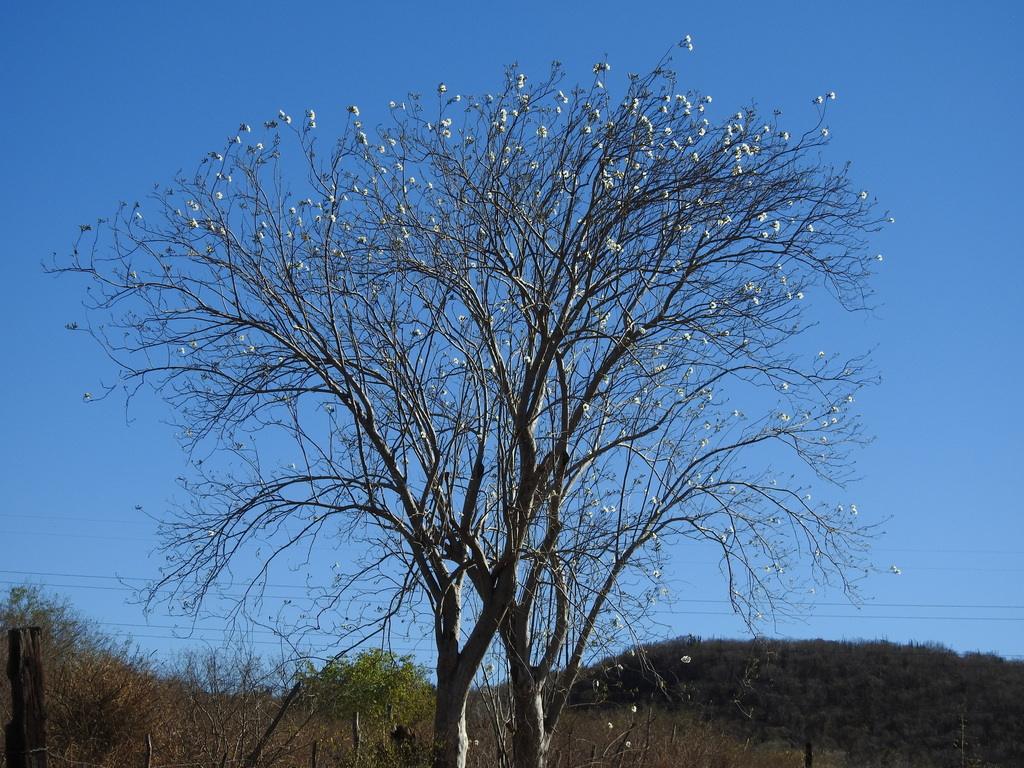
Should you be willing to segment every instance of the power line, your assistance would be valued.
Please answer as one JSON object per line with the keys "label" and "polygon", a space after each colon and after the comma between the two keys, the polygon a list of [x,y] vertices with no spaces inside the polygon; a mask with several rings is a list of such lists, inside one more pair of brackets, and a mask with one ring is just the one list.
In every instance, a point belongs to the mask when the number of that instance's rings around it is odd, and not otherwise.
{"label": "power line", "polygon": [[[109,635],[129,639],[147,639],[168,640],[184,642],[188,641],[200,643],[216,641],[216,638],[202,638],[155,634],[138,634],[127,632],[110,632]],[[431,650],[422,647],[399,645],[388,643],[387,648],[395,650],[413,652]],[[286,643],[267,640],[247,640],[245,644],[254,645],[275,646],[279,647]]]}
{"label": "power line", "polygon": [[[935,548],[871,548],[870,552],[936,554],[990,554],[1014,556],[1024,555],[1024,550],[970,549]],[[78,522],[121,524],[141,524],[148,523],[159,525],[160,521],[149,518],[145,520],[133,519],[84,518],[73,516],[6,514],[0,516],[0,521],[10,518],[37,520],[48,520]],[[151,541],[151,538],[114,536],[43,531],[0,531],[0,533],[11,535],[40,536],[50,537],[54,536],[118,540]],[[1005,571],[1022,572],[1024,569],[996,569],[950,568],[944,566],[940,568],[914,568],[918,570],[975,570],[1000,572]],[[714,561],[703,561],[699,564],[714,564]]]}
{"label": "power line", "polygon": [[[58,572],[27,571],[7,569],[0,569],[0,573],[50,577],[73,578],[80,578],[123,581],[141,581],[148,582],[156,580],[157,576],[146,577],[136,576],[89,574]],[[309,589],[308,585],[300,584],[286,584],[266,583],[261,586],[277,588]],[[132,589],[130,586],[123,589]]]}
{"label": "power line", "polygon": [[[161,521],[147,516],[143,519],[107,518],[81,517],[70,515],[56,515],[8,513],[0,515],[0,521],[8,519],[47,520],[107,524],[150,524],[159,525]],[[941,554],[975,554],[1024,555],[1024,550],[980,549],[932,548],[910,547],[899,548],[881,547],[877,548],[872,547],[871,552]],[[14,533],[20,535],[42,535],[46,536],[57,535],[51,532],[18,531],[5,533]],[[107,538],[98,535],[97,538]]]}
{"label": "power line", "polygon": [[994,554],[1017,555],[1024,555],[1024,551],[1001,550],[985,549],[959,549],[937,548],[876,548],[872,547],[871,552],[896,552],[953,554]]}
{"label": "power line", "polygon": [[[134,592],[143,591],[142,589],[129,586],[112,586],[89,584],[70,584],[40,583],[33,586],[62,589],[81,589],[120,592]],[[306,596],[292,594],[288,595],[269,594],[254,592],[252,597],[262,599],[276,599],[296,601],[309,597],[311,599],[335,599],[336,595],[330,594]],[[382,600],[378,602],[353,598],[347,598],[339,601],[343,604],[366,605],[382,605],[389,601]],[[239,599],[246,597],[243,593],[222,592],[211,589],[208,594],[218,598]],[[0,584],[15,586],[25,586],[26,582],[11,580],[0,580]],[[168,594],[173,590],[167,589],[155,590],[160,594]]]}
{"label": "power line", "polygon": [[118,541],[139,541],[152,542],[153,538],[141,537],[111,536],[107,536],[92,534],[55,532],[51,531],[44,532],[0,530],[0,534],[19,536],[41,536],[49,538],[53,537],[72,538],[81,539],[81,538],[101,540]]}
{"label": "power line", "polygon": [[[988,610],[1024,610],[1024,604],[906,603],[895,603],[869,601],[863,606],[869,608],[969,609]],[[59,572],[27,571],[8,569],[0,569],[0,573],[33,576],[129,581],[153,581],[153,578],[134,576],[116,576]],[[126,586],[110,586],[79,584],[41,584],[38,586],[61,588],[92,589],[129,592],[136,591],[136,587]],[[709,598],[671,598],[671,603],[687,603],[724,605],[729,603],[727,599]],[[827,602],[823,601],[800,604],[793,607],[814,608],[812,607],[851,607],[851,602]],[[310,589],[309,585],[265,583],[259,587],[297,589]],[[296,600],[301,598],[294,595],[275,595],[259,594],[260,598]],[[373,605],[382,604],[387,601],[345,600],[346,603]],[[231,593],[215,592],[218,597],[242,597],[242,593]],[[23,583],[9,580],[0,580],[0,584],[19,585]],[[860,617],[860,613],[850,617]]]}
{"label": "power line", "polygon": [[[918,620],[982,621],[1013,622],[1024,622],[1024,617],[950,616],[892,615],[844,614],[823,614],[811,613],[802,618],[810,619],[831,618],[854,619],[905,620],[911,621]],[[735,612],[679,610],[681,611],[666,611],[671,615],[698,615],[721,616],[737,616]]]}
{"label": "power line", "polygon": [[[960,621],[1024,621],[1024,616],[1019,617],[935,616],[894,615],[846,614],[819,614],[811,613],[807,618],[877,619],[884,620],[937,620]],[[664,612],[673,615],[736,616],[735,612],[729,611],[674,610],[670,609]],[[43,584],[39,586],[54,587],[117,590],[130,590],[131,588],[108,587],[93,585],[71,585]],[[261,595],[265,598],[278,599],[295,599],[295,596]],[[23,582],[5,581],[0,580],[1,584],[8,584],[21,585]],[[374,605],[374,603],[365,602],[364,605]],[[1016,606],[999,606],[1003,607],[1016,608]],[[218,595],[223,597],[228,595],[221,593]],[[846,605],[841,603],[833,605]],[[909,603],[906,607],[912,607]]]}
{"label": "power line", "polygon": [[141,524],[146,523],[159,524],[159,521],[147,516],[143,519],[128,519],[100,518],[38,514],[7,513],[0,516],[0,520],[4,520],[12,518],[34,520],[47,520],[77,522],[121,524]]}

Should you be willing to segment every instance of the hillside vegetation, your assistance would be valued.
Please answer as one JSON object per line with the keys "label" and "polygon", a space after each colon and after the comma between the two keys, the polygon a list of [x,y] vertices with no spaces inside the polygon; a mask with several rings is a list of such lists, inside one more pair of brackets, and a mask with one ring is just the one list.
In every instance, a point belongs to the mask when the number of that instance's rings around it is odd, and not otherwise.
{"label": "hillside vegetation", "polygon": [[648,702],[727,727],[738,736],[762,743],[801,745],[808,741],[823,749],[845,752],[854,766],[944,766],[975,765],[1024,766],[1024,663],[976,652],[962,656],[936,645],[903,645],[885,642],[703,640],[686,636],[647,647],[645,667],[631,655],[608,659],[593,668],[575,691],[575,702],[606,706]]}
{"label": "hillside vegetation", "polygon": [[[887,643],[785,642],[706,640],[689,637],[652,645],[644,653],[610,658],[586,671],[553,746],[550,768],[800,768],[806,741],[814,745],[814,768],[942,768],[958,766],[1024,767],[1024,664],[982,654],[961,656],[936,646],[903,646]],[[143,765],[146,736],[153,738],[153,768],[182,764],[200,768],[244,764],[280,707],[294,671],[305,683],[257,761],[261,768],[309,767],[315,749],[319,768],[427,767],[433,702],[427,673],[408,658],[373,650],[320,668],[274,669],[244,648],[187,653],[162,666],[105,636],[65,603],[21,586],[0,599],[0,628],[34,625],[43,627],[49,713],[49,750],[55,765]],[[478,690],[471,699],[469,768],[500,768],[495,739],[493,695]],[[0,721],[10,718],[9,692],[6,679],[0,680]],[[355,711],[361,715],[361,750],[356,754],[351,719]],[[6,643],[0,643],[0,662],[6,662]],[[401,725],[403,742],[391,736]]]}

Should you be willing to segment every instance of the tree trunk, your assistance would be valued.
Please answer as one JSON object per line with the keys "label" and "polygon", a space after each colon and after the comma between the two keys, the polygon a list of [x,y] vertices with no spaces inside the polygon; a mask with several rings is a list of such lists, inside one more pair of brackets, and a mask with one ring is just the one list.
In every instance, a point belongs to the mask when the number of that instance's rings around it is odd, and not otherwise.
{"label": "tree trunk", "polygon": [[42,661],[42,630],[38,627],[9,629],[8,636],[7,676],[10,682],[11,702],[11,721],[5,726],[5,749],[6,763],[9,768],[47,768],[46,725],[47,719],[44,698],[44,673]]}
{"label": "tree trunk", "polygon": [[437,681],[433,752],[433,768],[465,768],[469,743],[466,720],[466,702],[475,674],[500,626],[514,583],[514,568],[505,568],[492,577],[493,586],[481,598],[483,605],[474,625],[460,650],[461,590],[461,577],[444,586],[435,611],[435,637],[437,652]]}
{"label": "tree trunk", "polygon": [[467,679],[461,668],[459,642],[461,611],[461,594],[457,584],[453,588],[446,591],[435,617],[435,631],[438,656],[436,669],[437,679],[433,744],[433,768],[465,768],[468,749],[468,737],[466,723],[466,703],[471,677]]}
{"label": "tree trunk", "polygon": [[442,654],[439,654],[435,717],[434,721],[433,768],[465,768],[468,749],[468,739],[466,719],[466,700],[468,691],[458,684],[457,676],[450,663],[442,663]]}
{"label": "tree trunk", "polygon": [[551,733],[546,729],[543,698],[543,687],[535,682],[530,671],[525,665],[513,664],[511,672],[512,680],[512,702],[513,716],[512,755],[514,768],[546,768],[549,748],[551,743]]}

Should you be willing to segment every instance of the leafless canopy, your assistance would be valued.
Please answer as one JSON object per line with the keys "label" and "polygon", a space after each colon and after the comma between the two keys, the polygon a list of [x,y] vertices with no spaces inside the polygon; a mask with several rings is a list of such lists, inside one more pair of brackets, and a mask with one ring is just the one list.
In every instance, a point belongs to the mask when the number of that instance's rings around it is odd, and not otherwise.
{"label": "leafless canopy", "polygon": [[[233,455],[232,462],[207,460],[187,482],[199,501],[170,527],[168,579],[200,595],[252,540],[275,542],[276,551],[308,543],[339,521],[377,543],[368,563],[392,575],[397,594],[414,585],[433,606],[441,674],[467,685],[497,631],[535,683],[559,667],[575,671],[618,579],[629,565],[657,568],[661,540],[673,534],[705,540],[720,550],[734,603],[748,615],[789,592],[789,561],[802,551],[817,574],[845,579],[862,538],[849,511],[805,498],[807,480],[843,481],[860,430],[848,404],[868,376],[863,362],[809,349],[801,337],[810,301],[830,296],[849,309],[864,306],[871,261],[862,238],[882,221],[842,169],[825,166],[827,97],[810,132],[789,136],[778,115],[761,116],[753,106],[712,122],[710,98],[678,92],[666,61],[648,75],[623,77],[624,96],[610,96],[601,62],[589,87],[568,88],[558,66],[537,82],[512,67],[496,94],[411,96],[372,131],[351,107],[344,135],[322,155],[314,115],[278,117],[239,135],[145,205],[125,206],[116,218],[79,242],[70,269],[90,276],[92,306],[109,319],[92,329],[132,383],[150,379],[178,414],[183,436],[198,457]],[[282,434],[299,462],[277,462]],[[465,625],[463,589],[468,586],[476,609]]]}

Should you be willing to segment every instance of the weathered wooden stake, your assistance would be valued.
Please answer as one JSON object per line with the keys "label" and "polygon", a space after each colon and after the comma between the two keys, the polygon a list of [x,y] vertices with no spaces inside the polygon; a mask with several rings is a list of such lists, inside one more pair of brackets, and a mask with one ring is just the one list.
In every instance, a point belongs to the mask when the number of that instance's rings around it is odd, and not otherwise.
{"label": "weathered wooden stake", "polygon": [[41,629],[37,627],[11,629],[8,633],[8,653],[7,676],[10,681],[12,702],[12,718],[5,728],[5,752],[7,768],[47,768],[46,735],[46,718],[41,641]]}
{"label": "weathered wooden stake", "polygon": [[151,768],[152,764],[153,748],[152,739],[150,734],[147,734],[145,744],[145,768]]}
{"label": "weathered wooden stake", "polygon": [[808,741],[805,745],[804,766],[806,768],[812,768],[813,760],[813,752],[812,743]]}
{"label": "weathered wooden stake", "polygon": [[314,740],[311,745],[310,768],[318,768],[318,741]]}
{"label": "weathered wooden stake", "polygon": [[360,751],[361,741],[361,735],[359,714],[357,710],[352,716],[352,732],[353,748],[356,755],[358,757]]}

